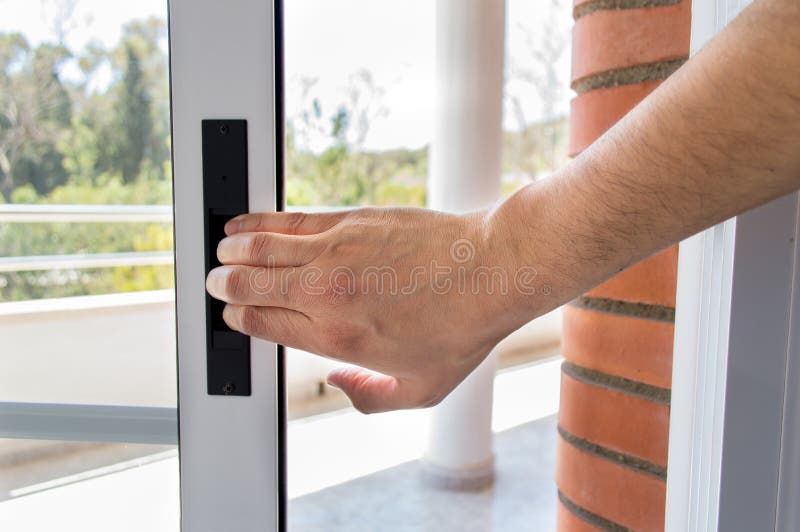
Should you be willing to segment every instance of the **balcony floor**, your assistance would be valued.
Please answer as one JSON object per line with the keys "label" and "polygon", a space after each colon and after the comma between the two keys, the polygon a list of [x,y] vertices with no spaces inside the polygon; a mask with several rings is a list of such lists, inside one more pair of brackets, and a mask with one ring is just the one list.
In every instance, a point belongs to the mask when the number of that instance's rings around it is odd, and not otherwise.
{"label": "balcony floor", "polygon": [[494,486],[479,492],[463,493],[432,488],[423,481],[419,461],[413,461],[291,500],[289,510],[289,530],[334,530],[338,532],[385,531],[415,531],[449,532],[528,530],[541,531],[554,530],[557,499],[554,481],[556,430],[556,416],[550,416],[495,434],[496,464],[496,480]]}
{"label": "balcony floor", "polygon": [[[422,409],[364,416],[350,409],[294,420],[288,424],[289,532],[406,531],[549,531],[555,528],[556,492],[554,481],[556,422],[560,359],[556,358],[499,372],[495,380],[493,424],[496,460],[496,482],[492,488],[471,494],[433,489],[422,482],[418,459],[423,453],[427,437],[428,413]],[[0,531],[80,530],[84,532],[107,532],[175,531],[179,530],[178,461],[176,450],[119,464],[112,464],[113,472],[103,468],[67,477],[24,488],[25,494],[0,503]]]}

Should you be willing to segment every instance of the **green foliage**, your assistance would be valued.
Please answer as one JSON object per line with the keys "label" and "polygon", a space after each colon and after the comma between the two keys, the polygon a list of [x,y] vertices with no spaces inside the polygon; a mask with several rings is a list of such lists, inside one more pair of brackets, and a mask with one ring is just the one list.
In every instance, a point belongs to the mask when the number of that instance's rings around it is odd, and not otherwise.
{"label": "green foliage", "polygon": [[[171,168],[169,148],[169,110],[167,62],[163,47],[167,29],[163,20],[150,19],[128,23],[117,46],[109,50],[94,43],[75,54],[61,45],[44,43],[32,47],[20,33],[0,34],[0,202],[71,204],[169,204],[171,200]],[[65,224],[48,223],[16,224],[0,225],[0,256],[20,256],[172,250],[172,230],[169,224],[97,223]],[[0,301],[162,288],[173,286],[172,266],[145,266],[90,270],[0,273]],[[85,75],[83,81],[66,83],[60,71],[70,61]],[[96,75],[104,64],[111,68],[111,82],[97,82]]]}
{"label": "green foliage", "polygon": [[56,146],[71,122],[72,104],[66,87],[59,77],[59,69],[72,54],[61,45],[42,44],[32,49],[24,37],[18,34],[0,34],[0,141],[0,192],[6,201],[10,201],[13,189],[17,186],[30,184],[42,195],[67,181],[67,174],[62,165],[63,155]]}
{"label": "green foliage", "polygon": [[172,195],[170,182],[158,178],[141,179],[129,184],[123,183],[121,176],[117,174],[102,174],[96,178],[94,184],[82,183],[70,184],[56,188],[45,198],[40,199],[39,203],[60,204],[133,205],[163,205],[170,204]]}
{"label": "green foliage", "polygon": [[[174,272],[172,266],[157,266],[155,267],[119,267],[112,270],[114,290],[123,292],[169,288],[174,287]],[[134,236],[133,251],[163,251],[173,249],[173,235],[171,227],[163,225],[148,225],[143,233]]]}
{"label": "green foliage", "polygon": [[384,206],[395,206],[399,205],[406,206],[426,206],[427,190],[425,184],[406,184],[395,182],[384,182],[378,186],[375,195],[375,205]]}
{"label": "green foliage", "polygon": [[11,203],[36,203],[38,200],[38,195],[36,190],[32,184],[27,184],[16,187],[11,194]]}
{"label": "green foliage", "polygon": [[[0,224],[0,248],[3,256],[24,256],[105,253],[136,251],[168,251],[172,249],[172,229],[169,223],[37,223],[33,224]],[[172,266],[139,266],[92,270],[0,273],[0,301],[7,301],[49,297],[59,297],[113,292],[169,288],[174,285]],[[97,178],[98,187],[87,184],[69,184],[58,187],[45,197],[38,196],[30,184],[14,189],[13,200],[18,203],[89,204],[165,204],[171,201],[171,184],[163,180],[139,180],[131,184],[124,184],[120,176],[103,175]]]}
{"label": "green foliage", "polygon": [[[120,173],[125,183],[133,183],[144,173],[163,179],[168,179],[169,143],[169,113],[167,60],[162,47],[166,34],[165,22],[155,18],[128,23],[118,45],[108,50],[94,43],[77,53],[59,45],[44,42],[33,48],[21,34],[0,34],[0,191],[6,201],[11,201],[11,192],[16,186],[33,185],[39,195],[46,195],[55,188],[68,182],[95,182],[99,175]],[[60,73],[67,63],[76,65],[85,76],[82,81],[66,83]],[[112,83],[92,83],[102,65],[110,66],[112,73]]]}
{"label": "green foliage", "polygon": [[[121,251],[168,251],[172,249],[172,230],[168,224],[118,223],[103,224],[93,223],[40,223],[36,224],[0,224],[0,247],[7,256],[25,256],[68,254],[110,253]],[[17,272],[0,274],[0,301],[6,301],[48,297],[56,297],[136,290],[145,290],[171,287],[173,283],[172,266],[142,266],[92,270],[33,272]]]}
{"label": "green foliage", "polygon": [[535,180],[540,174],[553,171],[567,162],[568,121],[565,117],[542,123],[529,125],[520,132],[505,132],[503,139],[503,173],[520,175],[529,181]]}
{"label": "green foliage", "polygon": [[[382,152],[354,151],[349,141],[351,120],[348,111],[342,106],[330,118],[330,128],[328,132],[329,146],[320,153],[298,149],[296,125],[290,121],[287,129],[286,148],[286,186],[287,204],[293,206],[351,206],[374,205],[425,206],[425,183],[427,175],[427,147],[416,150],[393,150]],[[305,115],[319,118],[322,112],[317,101],[312,99],[310,112]]]}
{"label": "green foliage", "polygon": [[153,127],[151,119],[150,97],[146,88],[143,73],[139,63],[139,59],[131,43],[124,44],[126,61],[123,80],[119,90],[118,102],[114,121],[116,137],[116,150],[115,157],[125,183],[132,183],[138,176],[149,147]]}

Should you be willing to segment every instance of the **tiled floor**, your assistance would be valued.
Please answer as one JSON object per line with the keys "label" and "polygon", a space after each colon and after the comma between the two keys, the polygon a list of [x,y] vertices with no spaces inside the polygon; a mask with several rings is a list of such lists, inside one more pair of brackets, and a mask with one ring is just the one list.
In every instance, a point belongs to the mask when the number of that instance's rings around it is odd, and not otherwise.
{"label": "tiled floor", "polygon": [[556,490],[553,480],[554,471],[556,424],[555,415],[516,427],[495,435],[496,463],[496,479],[493,487],[476,493],[461,493],[434,489],[423,481],[418,460],[410,462],[301,497],[289,503],[289,532],[325,531],[346,532],[380,531],[395,532],[426,532],[550,531],[555,529]]}

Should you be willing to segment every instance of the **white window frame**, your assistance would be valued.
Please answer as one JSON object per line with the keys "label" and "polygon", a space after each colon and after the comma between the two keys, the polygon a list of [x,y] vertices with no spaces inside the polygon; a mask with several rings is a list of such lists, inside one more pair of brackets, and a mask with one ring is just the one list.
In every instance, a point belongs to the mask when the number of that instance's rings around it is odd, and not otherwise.
{"label": "white window frame", "polygon": [[202,119],[246,119],[248,136],[249,206],[251,212],[275,211],[281,193],[278,178],[282,157],[277,147],[282,136],[281,90],[276,90],[281,81],[280,12],[280,3],[266,0],[170,0],[170,31],[175,219],[179,388],[179,422],[182,531],[190,532],[249,531],[280,530],[284,528],[285,500],[282,448],[284,425],[281,356],[275,344],[251,338],[251,396],[209,396],[206,387],[205,288],[201,134]]}
{"label": "white window frame", "polygon": [[[800,530],[800,381],[800,351],[796,345],[800,326],[800,195],[793,193],[694,236],[680,245],[667,492],[666,531],[703,531]],[[744,0],[693,0],[692,47],[693,54],[726,25],[750,1]]]}

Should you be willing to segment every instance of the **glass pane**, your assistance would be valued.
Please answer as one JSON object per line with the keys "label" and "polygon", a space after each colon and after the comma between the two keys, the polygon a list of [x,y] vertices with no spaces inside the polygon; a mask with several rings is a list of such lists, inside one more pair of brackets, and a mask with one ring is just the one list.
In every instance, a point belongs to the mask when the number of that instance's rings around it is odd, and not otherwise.
{"label": "glass pane", "polygon": [[[0,18],[0,339],[0,405],[13,409],[19,403],[56,403],[53,412],[64,406],[72,413],[86,405],[176,407],[175,319],[173,289],[167,3],[163,0],[112,3],[95,0],[0,0],[0,9],[9,16]],[[177,450],[175,446],[0,438],[0,530],[38,531],[43,530],[179,530]]]}
{"label": "glass pane", "polygon": [[[426,449],[429,412],[411,411],[364,416],[353,410],[342,393],[325,385],[326,374],[339,364],[294,350],[287,355],[289,526],[290,530],[363,530],[454,529],[453,515],[479,530],[555,529],[556,489],[553,483],[555,452],[555,417],[558,404],[560,317],[557,311],[523,328],[501,344],[493,420],[498,481],[493,488],[473,494],[434,489],[421,480],[420,458]],[[288,210],[313,210],[366,205],[425,207],[429,151],[435,121],[435,2],[424,0],[293,0],[285,4],[287,199]],[[569,0],[507,0],[506,73],[503,132],[503,194],[509,194],[526,183],[545,178],[567,160],[571,10]]]}
{"label": "glass pane", "polygon": [[176,388],[172,241],[168,50],[165,0],[115,4],[93,0],[4,0],[3,11],[15,15],[0,20],[0,286],[0,336],[5,340],[0,364],[0,401],[176,406]]}
{"label": "glass pane", "polygon": [[177,448],[173,446],[0,439],[0,529],[27,532],[54,530],[79,530],[86,532],[162,530],[166,532],[179,530],[179,493]]}

